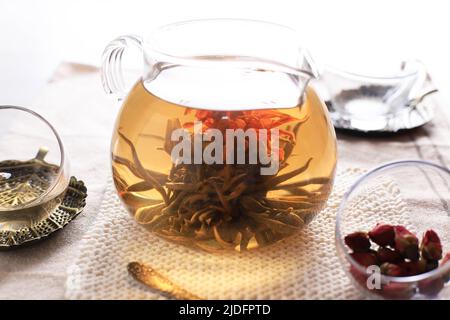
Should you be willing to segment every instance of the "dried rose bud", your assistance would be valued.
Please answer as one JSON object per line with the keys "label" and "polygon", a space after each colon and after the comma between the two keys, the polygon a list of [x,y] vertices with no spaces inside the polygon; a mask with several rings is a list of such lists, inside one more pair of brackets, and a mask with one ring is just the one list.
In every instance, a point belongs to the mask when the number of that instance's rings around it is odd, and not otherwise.
{"label": "dried rose bud", "polygon": [[349,255],[357,262],[357,263],[365,267],[368,267],[372,265],[378,265],[378,260],[376,254],[372,252],[354,252]]}
{"label": "dried rose bud", "polygon": [[433,270],[437,268],[438,268],[439,264],[440,263],[436,260],[425,260],[426,262],[426,272]]}
{"label": "dried rose bud", "polygon": [[395,250],[399,252],[403,257],[414,261],[419,259],[419,248],[418,244],[419,242],[416,236],[412,233],[402,226],[394,226],[395,236]]}
{"label": "dried rose bud", "polygon": [[421,248],[421,251],[422,257],[428,260],[440,260],[442,257],[442,247],[441,242],[436,232],[430,229],[426,231],[422,239],[420,250]]}
{"label": "dried rose bud", "polygon": [[382,263],[388,262],[391,263],[399,263],[403,261],[404,260],[402,256],[397,252],[391,249],[383,247],[381,247],[377,250],[377,254],[379,262]]}
{"label": "dried rose bud", "polygon": [[344,239],[345,242],[348,247],[355,252],[368,252],[370,249],[371,244],[369,239],[367,233],[363,232],[355,232],[346,236]]}
{"label": "dried rose bud", "polygon": [[380,290],[379,294],[384,297],[390,299],[407,299],[411,298],[414,294],[415,291],[413,286],[411,284],[405,283],[390,282],[390,283],[385,284],[382,286],[382,290]]}
{"label": "dried rose bud", "polygon": [[422,294],[430,296],[434,296],[438,294],[443,288],[445,284],[445,280],[441,277],[437,277],[439,278],[429,279],[425,279],[419,282],[418,285],[419,292]]}
{"label": "dried rose bud", "polygon": [[405,270],[400,266],[392,263],[386,263],[388,262],[384,263],[380,266],[380,270],[382,274],[394,277],[398,277],[405,276],[407,275]]}
{"label": "dried rose bud", "polygon": [[379,223],[368,233],[370,238],[372,241],[380,246],[384,247],[385,246],[389,246],[393,247],[395,243],[395,234],[394,227],[390,225],[384,224]]}
{"label": "dried rose bud", "polygon": [[427,261],[423,259],[420,259],[416,261],[401,262],[399,265],[405,273],[404,276],[411,276],[420,274],[426,272]]}

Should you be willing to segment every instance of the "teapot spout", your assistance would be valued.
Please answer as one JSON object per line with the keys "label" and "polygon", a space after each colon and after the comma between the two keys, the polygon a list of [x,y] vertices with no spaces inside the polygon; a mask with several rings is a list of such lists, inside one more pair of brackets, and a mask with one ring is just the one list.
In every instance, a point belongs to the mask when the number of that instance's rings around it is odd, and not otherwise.
{"label": "teapot spout", "polygon": [[300,71],[308,81],[313,78],[317,78],[319,77],[319,73],[317,69],[316,64],[313,60],[308,50],[302,48],[299,51],[298,61],[297,64]]}
{"label": "teapot spout", "polygon": [[298,80],[301,97],[302,101],[299,102],[303,103],[303,98],[306,89],[308,85],[311,80],[319,77],[319,73],[317,69],[316,65],[311,56],[309,52],[305,49],[300,49],[297,63],[298,73]]}

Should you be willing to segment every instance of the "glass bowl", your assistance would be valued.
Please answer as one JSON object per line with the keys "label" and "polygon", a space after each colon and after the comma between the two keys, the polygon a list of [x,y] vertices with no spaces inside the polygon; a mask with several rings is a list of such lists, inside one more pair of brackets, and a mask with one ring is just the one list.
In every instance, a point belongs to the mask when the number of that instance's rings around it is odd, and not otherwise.
{"label": "glass bowl", "polygon": [[[336,244],[338,256],[343,267],[355,286],[363,292],[366,297],[380,299],[450,299],[450,286],[448,282],[450,275],[450,263],[441,264],[434,270],[414,276],[396,277],[381,275],[379,269],[375,267],[366,268],[356,262],[350,254],[350,249],[344,244],[344,236],[357,231],[369,232],[378,222],[393,225],[403,225],[420,239],[426,230],[433,229],[440,237],[443,249],[443,255],[450,251],[450,173],[449,169],[424,161],[407,160],[385,164],[372,170],[357,180],[345,195],[338,210],[336,218]],[[376,249],[372,243],[371,249]]]}
{"label": "glass bowl", "polygon": [[46,218],[61,202],[70,181],[69,168],[62,142],[58,134],[51,124],[40,115],[26,108],[14,106],[0,106],[0,231],[16,231],[25,227],[29,227]]}

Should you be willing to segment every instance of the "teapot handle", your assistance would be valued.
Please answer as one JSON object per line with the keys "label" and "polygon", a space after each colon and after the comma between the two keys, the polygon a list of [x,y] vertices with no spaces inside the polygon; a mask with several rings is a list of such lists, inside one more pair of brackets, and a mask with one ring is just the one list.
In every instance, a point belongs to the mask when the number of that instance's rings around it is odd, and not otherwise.
{"label": "teapot handle", "polygon": [[143,48],[143,42],[140,36],[133,35],[124,35],[126,36],[121,36],[110,42],[105,49],[102,56],[102,72],[101,70],[102,83],[105,91],[109,94],[116,94],[120,100],[122,98],[126,95],[126,89],[123,72],[122,71],[122,58],[124,50],[132,45],[138,47],[142,52]]}

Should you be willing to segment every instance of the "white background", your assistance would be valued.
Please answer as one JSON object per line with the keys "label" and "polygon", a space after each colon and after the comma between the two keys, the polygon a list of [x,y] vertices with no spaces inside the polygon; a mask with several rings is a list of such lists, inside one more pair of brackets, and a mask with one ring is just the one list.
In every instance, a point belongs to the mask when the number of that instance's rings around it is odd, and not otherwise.
{"label": "white background", "polygon": [[30,105],[60,61],[67,60],[98,65],[102,51],[107,42],[119,35],[129,33],[142,34],[159,25],[181,20],[224,17],[266,20],[287,25],[300,31],[304,46],[308,47],[318,62],[325,62],[354,69],[364,67],[378,68],[387,59],[419,58],[425,62],[444,95],[450,98],[450,11],[446,1],[431,0],[423,1],[380,0],[374,1],[351,0],[328,1],[322,0],[296,1],[230,0],[223,1],[193,0],[186,1],[164,0],[91,1],[43,0],[39,1],[23,0],[0,0],[0,104]]}

